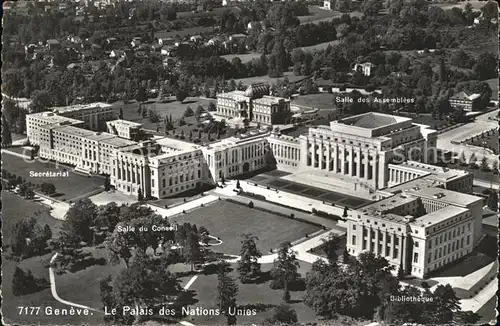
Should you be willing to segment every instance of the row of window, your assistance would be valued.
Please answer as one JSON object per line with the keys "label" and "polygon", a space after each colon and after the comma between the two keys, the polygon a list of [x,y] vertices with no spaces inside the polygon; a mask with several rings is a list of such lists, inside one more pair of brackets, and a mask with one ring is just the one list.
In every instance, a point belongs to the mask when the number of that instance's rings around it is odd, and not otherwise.
{"label": "row of window", "polygon": [[[465,225],[460,226],[462,227],[459,226],[442,234],[438,237],[436,236],[434,243],[435,246],[439,246],[437,245],[442,243],[452,239],[464,233],[465,233]],[[471,223],[467,223],[467,230],[471,232]],[[432,241],[429,241],[429,249],[432,248]]]}

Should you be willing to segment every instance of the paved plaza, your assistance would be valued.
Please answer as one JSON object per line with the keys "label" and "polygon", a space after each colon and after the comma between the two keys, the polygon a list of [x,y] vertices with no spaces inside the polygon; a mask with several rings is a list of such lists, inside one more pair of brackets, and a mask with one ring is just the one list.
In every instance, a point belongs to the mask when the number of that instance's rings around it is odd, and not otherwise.
{"label": "paved plaza", "polygon": [[371,201],[365,199],[359,198],[336,192],[323,189],[285,179],[281,177],[289,177],[290,173],[278,173],[282,171],[273,171],[250,178],[252,179],[246,180],[250,183],[256,183],[263,186],[267,186],[290,193],[314,199],[328,202],[340,206],[345,206],[349,208],[355,208],[363,206],[371,202]]}

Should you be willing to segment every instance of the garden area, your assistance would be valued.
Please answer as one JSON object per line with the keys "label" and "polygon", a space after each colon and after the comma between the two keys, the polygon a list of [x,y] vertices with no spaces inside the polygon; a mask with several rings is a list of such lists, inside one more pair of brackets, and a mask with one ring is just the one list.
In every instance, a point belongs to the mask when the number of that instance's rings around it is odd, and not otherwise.
{"label": "garden area", "polygon": [[494,154],[499,154],[499,144],[498,142],[499,138],[498,129],[495,130],[487,131],[479,135],[466,139],[463,143],[473,146],[475,146],[492,150]]}
{"label": "garden area", "polygon": [[169,218],[171,221],[175,221],[179,224],[185,223],[189,223],[204,227],[209,231],[211,235],[219,238],[223,243],[210,249],[214,251],[229,254],[238,255],[241,241],[241,235],[247,233],[251,233],[259,238],[258,247],[264,255],[268,254],[271,249],[276,249],[284,242],[292,242],[304,236],[304,234],[310,234],[319,230],[320,228],[309,224],[293,220],[246,206],[246,205],[220,200],[209,205],[192,211]]}
{"label": "garden area", "polygon": [[[45,307],[51,307],[55,309],[68,308],[68,306],[60,303],[54,298],[48,285],[49,277],[49,262],[53,253],[47,252],[27,258],[18,262],[10,256],[10,245],[14,239],[11,231],[17,223],[22,221],[25,217],[34,216],[39,227],[46,225],[50,227],[53,239],[58,237],[62,222],[51,217],[48,208],[36,202],[26,200],[12,193],[3,191],[2,196],[3,201],[2,212],[3,245],[2,258],[2,275],[3,317],[7,324],[37,324],[42,325],[65,324],[87,324],[91,322],[99,323],[103,320],[94,316],[59,316],[57,322],[54,316],[47,316],[44,311]],[[13,280],[16,267],[20,268],[25,272],[30,271],[34,278],[38,280],[43,280],[43,285],[36,289],[32,289],[14,296]],[[75,287],[78,283],[74,281],[68,282],[58,282],[57,292],[76,293],[86,295],[88,289],[88,284],[79,281],[80,289],[75,291]],[[38,315],[20,314],[18,307],[38,307],[42,308]],[[93,274],[91,278],[96,279],[97,274]]]}
{"label": "garden area", "polygon": [[[70,202],[69,201],[87,194],[93,194],[99,191],[104,183],[104,179],[100,176],[86,176],[79,174],[73,172],[71,167],[53,162],[41,161],[37,159],[29,162],[19,157],[5,153],[2,156],[2,169],[18,179],[21,177],[23,181],[34,185],[35,191],[46,192],[40,187],[44,184],[51,184],[55,187],[54,191],[46,194],[58,200]],[[30,177],[30,171],[37,172],[69,172],[69,177]],[[79,187],[74,187],[76,183]]]}
{"label": "garden area", "polygon": [[[187,108],[189,107],[194,111],[198,106],[202,106],[207,111],[211,102],[215,103],[216,100],[210,100],[197,97],[188,97],[181,102],[177,101],[175,97],[169,97],[161,103],[155,99],[151,99],[144,104],[143,105],[143,112],[139,110],[139,104],[136,100],[124,105],[123,101],[115,102],[113,105],[117,110],[121,108],[123,111],[123,119],[143,124],[143,129],[156,130],[158,124],[161,130],[163,128],[163,122],[166,117],[172,117],[172,120],[176,121],[182,118]],[[150,109],[158,119],[153,118],[148,116]]]}
{"label": "garden area", "polygon": [[[261,269],[264,275],[264,279],[257,283],[247,284],[242,284],[239,279],[235,281],[239,289],[236,301],[239,309],[256,309],[256,315],[242,316],[237,316],[237,323],[242,325],[253,324],[257,324],[262,325],[266,319],[272,316],[273,308],[283,303],[283,290],[278,289],[274,290],[269,287],[270,280],[265,277],[272,267],[272,264],[262,264]],[[194,305],[202,307],[205,309],[217,309],[217,302],[214,296],[217,291],[218,282],[217,275],[199,275],[197,279],[189,289],[195,291],[198,302]],[[290,291],[291,299],[289,304],[297,313],[298,321],[303,324],[317,321],[316,313],[301,301],[305,293],[304,288],[299,291]],[[225,316],[195,316],[186,318],[187,321],[198,325],[222,325],[226,324],[226,320]],[[300,261],[299,272],[303,278],[311,268],[311,264]],[[232,270],[228,275],[234,279],[238,277],[237,264],[231,264]]]}

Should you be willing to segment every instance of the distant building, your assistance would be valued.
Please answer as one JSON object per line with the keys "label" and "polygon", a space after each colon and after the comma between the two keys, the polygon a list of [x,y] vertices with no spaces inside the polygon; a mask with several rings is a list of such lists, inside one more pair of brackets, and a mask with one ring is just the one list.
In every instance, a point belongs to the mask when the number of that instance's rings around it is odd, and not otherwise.
{"label": "distant building", "polygon": [[51,39],[47,40],[47,46],[50,51],[52,51],[57,50],[61,48],[61,45],[59,41],[55,39]]}
{"label": "distant building", "polygon": [[142,128],[142,124],[130,121],[118,119],[119,120],[112,120],[106,122],[107,128],[108,133],[114,134],[121,138],[132,140],[136,139],[136,137]]}
{"label": "distant building", "polygon": [[461,109],[465,111],[473,111],[477,108],[477,104],[480,99],[481,94],[468,94],[464,91],[462,91],[452,96],[449,100],[451,106],[455,109]]}
{"label": "distant building", "polygon": [[361,73],[366,76],[371,76],[372,72],[373,67],[374,69],[374,64],[370,63],[371,62],[368,62],[364,63],[356,63],[353,70]]}
{"label": "distant building", "polygon": [[332,9],[334,4],[334,2],[333,4],[331,0],[325,0],[323,6],[324,9],[329,10],[334,10]]}
{"label": "distant building", "polygon": [[290,112],[290,101],[284,98],[269,96],[269,87],[264,84],[252,84],[244,91],[237,90],[230,92],[217,94],[217,114],[229,118],[238,118],[247,119],[254,122],[268,125],[277,124],[280,118]]}
{"label": "distant building", "polygon": [[190,41],[194,43],[198,43],[202,41],[202,39],[203,39],[201,35],[194,35],[190,37]]}

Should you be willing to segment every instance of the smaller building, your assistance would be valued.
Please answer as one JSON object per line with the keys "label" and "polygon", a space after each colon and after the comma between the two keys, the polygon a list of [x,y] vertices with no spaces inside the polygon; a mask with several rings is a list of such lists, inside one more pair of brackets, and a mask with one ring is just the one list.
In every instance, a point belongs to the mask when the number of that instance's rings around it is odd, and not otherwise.
{"label": "smaller building", "polygon": [[139,132],[142,128],[142,124],[125,120],[119,119],[117,120],[107,121],[106,123],[108,132],[111,134],[117,135],[118,137],[127,139],[134,140]]}
{"label": "smaller building", "polygon": [[365,63],[356,63],[353,70],[361,73],[366,76],[371,76],[372,70],[374,68],[374,64],[370,63],[371,62],[367,62]]}
{"label": "smaller building", "polygon": [[61,48],[61,45],[59,41],[55,39],[51,39],[47,40],[47,46],[50,51],[52,51],[57,50]]}
{"label": "smaller building", "polygon": [[190,37],[190,41],[194,43],[198,43],[202,41],[203,39],[201,35],[194,35]]}
{"label": "smaller building", "polygon": [[334,10],[332,9],[334,4],[333,2],[333,5],[331,0],[325,0],[323,6],[324,9],[327,10]]}
{"label": "smaller building", "polygon": [[476,93],[470,95],[464,91],[462,91],[452,96],[449,100],[451,107],[455,109],[461,109],[465,111],[473,111],[477,109],[477,105],[479,101],[481,95]]}

